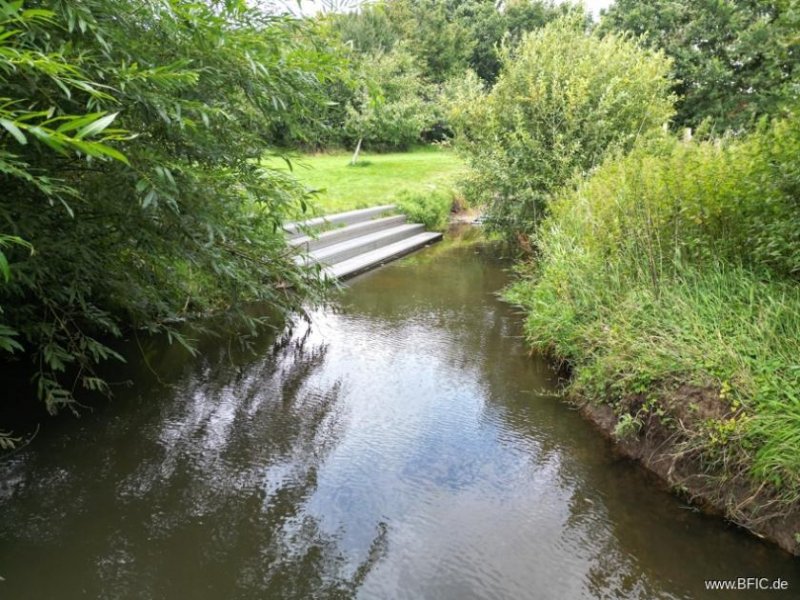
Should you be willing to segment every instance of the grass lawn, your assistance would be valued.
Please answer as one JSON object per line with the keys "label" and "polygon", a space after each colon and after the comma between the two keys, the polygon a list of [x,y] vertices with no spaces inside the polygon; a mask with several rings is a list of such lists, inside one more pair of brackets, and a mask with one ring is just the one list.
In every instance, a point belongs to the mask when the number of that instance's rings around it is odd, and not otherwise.
{"label": "grass lawn", "polygon": [[[422,192],[445,191],[452,189],[465,166],[458,156],[452,151],[435,147],[422,147],[409,152],[384,154],[362,153],[356,166],[350,166],[351,153],[345,151],[303,156],[292,161],[294,175],[307,186],[318,191],[316,203],[317,213],[332,213],[390,203],[402,192],[418,193]],[[280,168],[289,168],[282,162],[270,160],[273,167]]]}

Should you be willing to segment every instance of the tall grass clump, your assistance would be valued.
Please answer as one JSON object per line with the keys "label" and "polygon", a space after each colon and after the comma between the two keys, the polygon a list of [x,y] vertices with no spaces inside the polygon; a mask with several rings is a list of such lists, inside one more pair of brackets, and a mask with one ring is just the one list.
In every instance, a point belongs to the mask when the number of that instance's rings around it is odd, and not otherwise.
{"label": "tall grass clump", "polygon": [[[762,127],[748,138],[697,142],[682,142],[665,135],[639,144],[632,152],[609,157],[591,177],[558,194],[538,235],[540,258],[506,294],[528,310],[526,332],[533,347],[555,354],[573,367],[572,394],[577,398],[611,404],[620,420],[646,424],[655,419],[671,433],[673,458],[690,460],[718,486],[714,489],[733,517],[747,524],[782,513],[800,500],[800,201],[800,129],[792,117]],[[730,495],[735,486],[749,491],[747,503]]]}

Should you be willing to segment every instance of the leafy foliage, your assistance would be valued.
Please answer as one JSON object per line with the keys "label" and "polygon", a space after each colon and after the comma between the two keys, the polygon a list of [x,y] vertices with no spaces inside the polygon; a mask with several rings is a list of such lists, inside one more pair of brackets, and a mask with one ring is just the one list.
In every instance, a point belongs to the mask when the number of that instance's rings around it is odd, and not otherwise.
{"label": "leafy foliage", "polygon": [[504,54],[504,69],[496,85],[484,98],[478,98],[475,84],[459,91],[469,104],[456,109],[455,122],[461,149],[466,153],[471,169],[471,195],[488,203],[487,221],[492,227],[517,240],[532,233],[545,214],[550,195],[570,180],[576,172],[585,173],[601,162],[609,149],[629,149],[639,137],[667,122],[673,112],[667,76],[670,63],[663,55],[641,49],[629,38],[618,36],[601,37],[584,33],[582,19],[568,16],[526,36],[518,50]]}
{"label": "leafy foliage", "polygon": [[410,222],[421,223],[425,225],[428,230],[443,231],[447,226],[454,200],[452,192],[432,190],[428,192],[404,193],[397,198],[397,204],[400,211],[407,216]]}
{"label": "leafy foliage", "polygon": [[96,364],[118,356],[106,342],[129,326],[153,332],[166,331],[173,340],[190,345],[175,325],[194,315],[226,310],[232,319],[255,327],[258,323],[236,307],[255,299],[284,310],[317,289],[316,276],[297,267],[288,254],[280,228],[285,217],[302,213],[305,201],[296,183],[281,173],[263,168],[258,160],[278,127],[311,120],[325,101],[322,83],[338,63],[304,42],[298,22],[265,15],[237,0],[211,3],[170,0],[82,0],[71,2],[1,3],[0,70],[3,86],[0,156],[4,193],[0,201],[0,218],[4,231],[3,261],[1,352],[32,357],[36,392],[51,411],[73,402],[76,388],[105,391],[105,385],[95,372]]}
{"label": "leafy foliage", "polygon": [[356,53],[361,54],[383,53],[388,52],[401,40],[399,28],[387,10],[387,3],[379,2],[364,6],[358,11],[350,11],[329,15],[330,26],[335,34],[339,38]]}
{"label": "leafy foliage", "polygon": [[795,116],[791,115],[742,140],[732,138],[687,143],[668,137],[653,140],[636,148],[633,152],[610,160],[568,200],[572,217],[578,218],[577,211],[582,211],[581,223],[591,224],[591,231],[581,231],[590,252],[613,252],[635,260],[651,255],[652,281],[673,275],[688,262],[699,264],[724,262],[748,268],[771,277],[800,278],[800,206],[797,202],[800,147],[800,133]]}
{"label": "leafy foliage", "polygon": [[[800,374],[797,363],[800,335],[800,261],[800,207],[797,202],[798,148],[800,137],[796,116],[790,115],[745,138],[690,143],[663,136],[640,144],[630,153],[610,157],[589,179],[559,193],[539,234],[540,261],[509,295],[528,309],[527,330],[531,344],[568,360],[574,368],[573,394],[610,403],[622,417],[621,429],[632,419],[645,421],[652,413],[676,427],[681,453],[696,457],[720,485],[733,481],[750,488],[768,516],[796,502],[800,487],[797,434],[800,429]],[[706,392],[707,402],[717,407],[711,417],[691,419],[691,400],[676,396],[676,388],[685,384]],[[625,411],[631,397],[648,398],[635,416]],[[675,411],[686,411],[676,420]]]}
{"label": "leafy foliage", "polygon": [[357,13],[347,13],[336,17],[337,28],[344,39],[360,52],[387,51],[403,40],[421,64],[424,78],[429,82],[440,83],[459,76],[467,69],[474,70],[486,83],[493,84],[501,67],[500,54],[502,46],[513,47],[520,41],[524,33],[540,28],[559,17],[572,13],[582,14],[581,7],[568,3],[557,3],[546,0],[514,0],[500,4],[491,0],[385,0],[365,7]]}
{"label": "leafy foliage", "polygon": [[676,123],[682,126],[697,127],[706,119],[710,119],[718,130],[737,129],[751,125],[756,116],[774,114],[783,101],[798,95],[797,76],[800,65],[800,38],[796,35],[800,24],[800,6],[792,0],[754,0],[720,1],[697,0],[640,2],[635,0],[616,0],[602,19],[601,28],[605,30],[632,32],[653,47],[661,49],[674,59],[675,90],[679,97]]}
{"label": "leafy foliage", "polygon": [[502,46],[515,47],[523,33],[540,27],[561,15],[579,11],[573,5],[531,0],[517,0],[501,7],[489,0],[471,0],[464,2],[429,0],[385,0],[363,5],[359,10],[325,15],[317,24],[320,37],[341,55],[349,57],[349,70],[344,70],[326,86],[330,100],[324,112],[324,128],[315,128],[311,122],[298,127],[284,139],[287,144],[318,148],[337,146],[353,147],[362,136],[367,144],[380,149],[402,149],[417,141],[439,141],[449,136],[451,131],[447,116],[441,109],[441,89],[461,80],[468,69],[492,84],[500,68],[499,53]]}
{"label": "leafy foliage", "polygon": [[418,142],[423,131],[433,123],[434,116],[431,104],[426,99],[430,94],[428,86],[424,83],[414,57],[402,46],[397,46],[388,52],[369,55],[362,57],[362,80],[357,95],[348,106],[345,128],[351,143],[363,138],[368,147],[386,150],[391,149],[405,149]]}
{"label": "leafy foliage", "polygon": [[466,70],[475,44],[470,27],[463,20],[456,18],[453,4],[434,0],[395,0],[387,3],[387,10],[395,23],[403,39],[407,40],[408,45],[423,66],[425,77],[430,81],[439,83]]}
{"label": "leafy foliage", "polygon": [[502,65],[502,48],[513,49],[518,45],[526,33],[534,31],[561,17],[572,14],[579,18],[586,19],[581,5],[568,2],[556,2],[536,0],[515,0],[504,2],[500,11],[496,3],[483,0],[474,0],[465,2],[451,2],[447,4],[453,8],[455,20],[464,23],[474,41],[467,66],[489,85],[493,85],[499,75]]}

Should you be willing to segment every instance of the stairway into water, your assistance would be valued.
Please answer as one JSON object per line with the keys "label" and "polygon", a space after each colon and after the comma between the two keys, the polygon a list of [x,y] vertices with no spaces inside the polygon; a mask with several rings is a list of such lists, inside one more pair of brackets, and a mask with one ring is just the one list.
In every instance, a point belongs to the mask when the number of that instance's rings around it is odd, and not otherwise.
{"label": "stairway into water", "polygon": [[407,223],[406,216],[396,214],[396,205],[384,205],[370,208],[323,216],[301,222],[287,223],[284,228],[289,238],[289,243],[301,252],[295,260],[307,264],[320,264],[328,277],[343,279],[371,269],[440,240],[443,235],[439,232],[428,232],[422,224]]}

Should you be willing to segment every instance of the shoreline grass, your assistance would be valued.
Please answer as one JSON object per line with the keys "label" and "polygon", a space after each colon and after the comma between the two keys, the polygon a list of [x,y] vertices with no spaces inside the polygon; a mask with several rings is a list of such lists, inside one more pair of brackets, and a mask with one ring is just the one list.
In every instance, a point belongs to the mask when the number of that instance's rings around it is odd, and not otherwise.
{"label": "shoreline grass", "polygon": [[566,391],[576,402],[613,409],[612,431],[622,444],[643,446],[656,437],[659,446],[652,453],[672,462],[667,480],[680,487],[687,478],[702,479],[703,486],[692,491],[721,509],[735,522],[768,535],[792,553],[800,554],[800,289],[797,278],[799,256],[794,250],[796,214],[793,177],[797,134],[780,123],[767,131],[729,143],[681,142],[669,138],[608,159],[591,177],[553,199],[550,215],[538,232],[538,259],[506,293],[507,299],[527,310],[526,333],[531,346],[567,362],[573,375]]}

